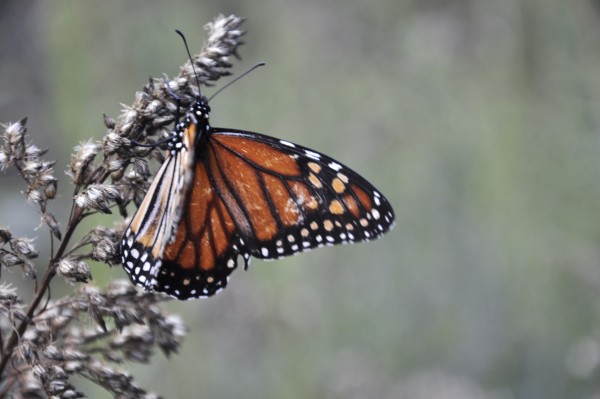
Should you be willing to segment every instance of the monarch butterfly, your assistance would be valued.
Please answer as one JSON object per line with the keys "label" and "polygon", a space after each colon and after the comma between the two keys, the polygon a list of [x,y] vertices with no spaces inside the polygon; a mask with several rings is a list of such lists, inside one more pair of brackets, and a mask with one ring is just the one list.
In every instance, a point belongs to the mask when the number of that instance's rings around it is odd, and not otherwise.
{"label": "monarch butterfly", "polygon": [[124,235],[121,245],[121,257],[125,270],[134,284],[182,299],[210,296],[226,287],[229,275],[238,267],[238,256],[242,256],[246,270],[252,257],[264,259],[276,259],[316,247],[369,240],[379,237],[394,225],[394,214],[390,203],[369,182],[341,163],[321,153],[287,141],[248,131],[212,127],[209,122],[210,108],[207,99],[200,95],[191,106],[182,121],[178,121],[168,139],[166,158],[158,171]]}

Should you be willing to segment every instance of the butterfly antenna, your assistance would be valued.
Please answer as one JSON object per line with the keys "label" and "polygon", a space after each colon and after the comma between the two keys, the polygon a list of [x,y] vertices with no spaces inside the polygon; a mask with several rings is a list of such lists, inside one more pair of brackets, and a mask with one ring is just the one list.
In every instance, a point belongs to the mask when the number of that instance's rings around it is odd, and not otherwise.
{"label": "butterfly antenna", "polygon": [[201,96],[201,91],[200,82],[190,51],[188,46],[187,41],[184,35],[180,30],[176,29],[175,30],[175,31],[182,39],[184,43],[185,47],[187,53],[194,73],[199,91]]}
{"label": "butterfly antenna", "polygon": [[208,98],[207,102],[209,102],[218,94],[231,85],[247,75],[259,67],[266,65],[266,63],[264,62],[260,62],[249,69],[236,78],[229,82],[218,90]]}

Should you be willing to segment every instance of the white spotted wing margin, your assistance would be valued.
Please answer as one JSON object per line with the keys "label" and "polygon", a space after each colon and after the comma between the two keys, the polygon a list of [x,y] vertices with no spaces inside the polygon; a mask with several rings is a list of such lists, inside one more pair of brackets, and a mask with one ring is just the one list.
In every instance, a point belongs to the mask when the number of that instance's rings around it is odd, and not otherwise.
{"label": "white spotted wing margin", "polygon": [[181,205],[186,195],[192,173],[194,148],[193,143],[195,132],[191,129],[183,129],[183,125],[178,125],[171,135],[167,157],[157,172],[141,204],[133,216],[121,242],[121,259],[125,270],[133,283],[147,290],[153,290],[161,265],[162,255],[167,244],[173,239],[175,230],[181,215],[182,209]]}

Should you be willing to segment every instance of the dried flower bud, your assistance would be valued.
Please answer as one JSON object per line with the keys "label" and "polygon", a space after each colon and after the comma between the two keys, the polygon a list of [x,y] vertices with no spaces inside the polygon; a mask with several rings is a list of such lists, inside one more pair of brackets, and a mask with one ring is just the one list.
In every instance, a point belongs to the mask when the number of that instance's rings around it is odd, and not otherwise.
{"label": "dried flower bud", "polygon": [[163,107],[163,103],[161,101],[157,100],[152,100],[147,106],[146,111],[151,114],[155,114],[160,111]]}
{"label": "dried flower bud", "polygon": [[120,261],[120,256],[118,252],[118,245],[119,244],[107,239],[105,239],[98,242],[93,248],[92,255],[92,259],[95,260],[105,262],[109,264],[118,264]]}
{"label": "dried flower bud", "polygon": [[10,123],[5,126],[5,138],[6,142],[12,146],[16,145],[23,142],[24,136],[26,132],[26,126],[27,118],[23,118],[23,119],[15,123]]}
{"label": "dried flower bud", "polygon": [[117,134],[118,133],[110,132],[105,135],[103,142],[103,150],[106,155],[111,155],[115,153],[119,153],[122,151],[129,151],[131,147],[131,143],[128,139]]}
{"label": "dried flower bud", "polygon": [[4,172],[11,164],[11,160],[9,156],[5,151],[0,149],[0,172]]}
{"label": "dried flower bud", "polygon": [[54,216],[54,215],[47,211],[42,214],[42,220],[48,227],[54,236],[59,240],[62,238],[59,226],[59,224]]}
{"label": "dried flower bud", "polygon": [[82,143],[76,147],[75,146],[74,152],[71,157],[71,162],[69,165],[68,175],[72,176],[73,182],[77,185],[83,185],[91,172],[91,165],[100,148],[99,145],[91,141],[87,141]]}
{"label": "dried flower bud", "polygon": [[148,162],[144,159],[135,159],[133,163],[133,171],[139,175],[146,179],[150,176],[150,172]]}
{"label": "dried flower bud", "polygon": [[16,288],[10,285],[10,284],[9,284],[4,283],[0,284],[0,302],[4,304],[8,304],[10,303],[11,305],[16,304],[19,302],[19,298],[16,294]]}
{"label": "dried flower bud", "polygon": [[91,273],[89,267],[85,262],[81,261],[77,261],[67,258],[65,258],[58,262],[57,271],[71,283],[82,282],[87,282],[92,278]]}
{"label": "dried flower bud", "polygon": [[0,265],[7,267],[15,266],[16,265],[24,263],[21,259],[12,253],[8,252],[0,252]]}
{"label": "dried flower bud", "polygon": [[117,181],[121,180],[125,172],[125,168],[121,169],[119,169],[112,172],[111,173],[111,177],[113,181]]}
{"label": "dried flower bud", "polygon": [[54,199],[56,194],[57,186],[57,180],[54,178],[50,180],[45,182],[45,184],[44,193],[47,199]]}
{"label": "dried flower bud", "polygon": [[78,207],[86,209],[90,208],[95,209],[103,213],[111,214],[108,203],[121,201],[121,194],[119,189],[115,185],[101,184],[92,184],[81,193],[75,196],[75,202]]}
{"label": "dried flower bud", "polygon": [[56,346],[52,345],[48,345],[43,352],[46,357],[53,360],[64,360],[64,359],[62,355],[58,350]]}
{"label": "dried flower bud", "polygon": [[11,241],[11,248],[15,251],[17,255],[30,259],[38,258],[38,253],[35,249],[32,243],[32,239],[21,237]]}
{"label": "dried flower bud", "polygon": [[1,245],[11,240],[12,236],[8,228],[4,227],[0,227],[0,245]]}
{"label": "dried flower bud", "polygon": [[86,397],[83,393],[79,392],[76,391],[71,389],[68,389],[61,393],[61,398],[67,399],[71,399],[82,398]]}
{"label": "dried flower bud", "polygon": [[123,172],[127,165],[127,161],[123,159],[119,158],[115,158],[117,159],[111,159],[108,164],[108,171],[113,172],[114,172],[118,171]]}
{"label": "dried flower bud", "polygon": [[103,114],[103,121],[105,126],[109,129],[114,129],[116,125],[116,123],[114,119],[105,114]]}
{"label": "dried flower bud", "polygon": [[172,353],[176,352],[185,335],[185,327],[181,318],[176,315],[171,315],[165,318],[160,318],[157,324],[158,328],[153,328],[157,343],[165,355],[168,356]]}
{"label": "dried flower bud", "polygon": [[24,165],[22,169],[24,174],[29,175],[30,178],[34,179],[37,177],[36,174],[45,172],[50,171],[55,163],[55,161],[42,161],[36,157],[32,157],[25,160]]}
{"label": "dried flower bud", "polygon": [[118,279],[120,280],[115,280],[111,282],[108,286],[107,291],[107,295],[110,297],[123,297],[133,295],[137,292],[134,286],[128,281],[123,279]]}
{"label": "dried flower bud", "polygon": [[36,189],[32,189],[30,188],[27,192],[26,197],[27,195],[27,200],[31,202],[38,203],[38,204],[43,202],[43,195]]}
{"label": "dried flower bud", "polygon": [[27,157],[30,158],[38,158],[44,155],[48,150],[43,150],[32,144],[28,144],[25,152]]}
{"label": "dried flower bud", "polygon": [[35,354],[36,356],[36,351],[31,341],[32,340],[24,339],[20,341],[20,342],[17,348],[17,352],[16,353],[18,357],[24,360],[28,364],[32,365],[36,359]]}
{"label": "dried flower bud", "polygon": [[21,268],[26,278],[33,279],[34,281],[37,277],[36,276],[34,264],[31,261],[27,260],[23,260],[20,263]]}

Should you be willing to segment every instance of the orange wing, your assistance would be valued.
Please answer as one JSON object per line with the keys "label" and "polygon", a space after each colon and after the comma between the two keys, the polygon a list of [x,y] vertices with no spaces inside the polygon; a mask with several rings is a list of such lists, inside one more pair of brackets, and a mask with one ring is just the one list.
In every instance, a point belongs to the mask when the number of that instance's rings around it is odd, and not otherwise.
{"label": "orange wing", "polygon": [[233,218],[224,203],[217,189],[222,183],[218,174],[209,175],[205,162],[199,162],[196,166],[191,190],[184,205],[183,216],[178,225],[174,241],[165,248],[160,271],[157,277],[156,291],[162,291],[181,299],[192,297],[212,295],[226,286],[228,276],[237,266],[237,257],[241,254],[247,264],[250,255],[242,250],[244,246]]}
{"label": "orange wing", "polygon": [[214,128],[210,138],[210,148],[219,172],[217,181],[224,180],[226,195],[221,196],[227,208],[237,210],[232,212],[234,224],[244,226],[238,230],[244,243],[243,249],[256,258],[273,259],[294,254],[301,251],[321,246],[366,241],[379,237],[394,225],[394,215],[391,205],[368,181],[346,166],[321,153],[286,141],[247,131]]}
{"label": "orange wing", "polygon": [[170,151],[125,234],[122,244],[122,262],[132,281],[144,288],[166,293],[180,299],[209,296],[224,288],[241,255],[247,268],[252,256],[264,259],[274,259],[317,247],[371,240],[391,229],[394,223],[394,214],[391,205],[367,180],[332,158],[296,144],[251,132],[213,128],[207,123],[210,110],[205,99],[200,99],[190,109],[183,123],[177,123],[169,142]]}
{"label": "orange wing", "polygon": [[133,217],[125,233],[121,243],[121,251],[122,263],[132,282],[148,290],[154,287],[157,274],[161,266],[161,259],[167,243],[171,240],[174,234],[174,227],[178,222],[182,213],[182,204],[186,196],[191,176],[189,172],[194,163],[194,142],[196,133],[195,129],[196,125],[192,124],[182,132],[182,136],[173,136],[173,143],[183,143],[177,150],[169,150],[165,160],[156,174],[142,202]]}

